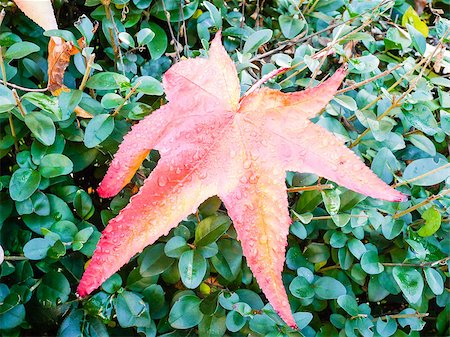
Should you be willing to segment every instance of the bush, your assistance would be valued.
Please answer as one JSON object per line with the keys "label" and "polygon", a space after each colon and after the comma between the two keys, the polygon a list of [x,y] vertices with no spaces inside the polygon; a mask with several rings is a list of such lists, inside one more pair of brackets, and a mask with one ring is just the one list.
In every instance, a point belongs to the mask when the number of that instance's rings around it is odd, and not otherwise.
{"label": "bush", "polygon": [[[0,2],[8,10],[0,31],[2,82],[0,89],[0,252],[5,252],[0,271],[0,332],[2,336],[52,335],[65,336],[287,336],[449,336],[450,299],[448,290],[450,179],[449,149],[450,123],[450,55],[431,47],[449,42],[450,21],[438,10],[449,2],[432,2],[420,17],[407,2],[395,1],[243,1],[112,0],[110,6],[99,0],[54,1],[61,30],[46,32],[74,42],[83,35],[88,45],[72,58],[63,82],[70,89],[55,97],[47,93],[47,36],[9,2]],[[159,160],[159,153],[152,151],[130,184],[112,200],[100,199],[95,191],[122,139],[133,124],[165,103],[160,78],[178,58],[204,55],[211,37],[221,27],[225,46],[237,66],[243,90],[247,89],[261,76],[278,67],[291,67],[285,74],[265,84],[285,92],[299,90],[323,79],[337,68],[339,62],[348,61],[350,71],[342,91],[314,121],[340,137],[388,184],[393,184],[410,198],[406,203],[391,203],[373,199],[325,182],[313,174],[286,173],[292,220],[283,279],[300,332],[287,327],[267,302],[247,265],[234,229],[217,197],[210,198],[168,235],[146,249],[105,282],[99,290],[83,300],[75,295],[76,288],[106,224],[127,204]],[[326,57],[311,57],[330,44],[334,53]],[[186,278],[185,269],[197,271],[196,279]],[[91,71],[85,69],[92,54],[96,56]],[[139,90],[131,89],[140,80]]]}

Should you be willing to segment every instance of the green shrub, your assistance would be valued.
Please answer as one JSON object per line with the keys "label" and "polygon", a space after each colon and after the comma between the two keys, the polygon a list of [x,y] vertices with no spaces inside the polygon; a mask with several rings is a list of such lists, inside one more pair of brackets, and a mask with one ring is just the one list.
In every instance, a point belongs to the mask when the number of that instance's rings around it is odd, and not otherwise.
{"label": "green shrub", "polygon": [[[449,149],[450,123],[450,58],[438,52],[432,60],[426,46],[449,42],[450,22],[428,7],[420,19],[405,1],[299,1],[246,1],[112,0],[109,9],[98,0],[54,1],[61,29],[50,33],[72,41],[84,35],[88,45],[82,53],[74,56],[65,75],[65,85],[72,89],[57,97],[19,87],[34,89],[47,87],[47,36],[5,0],[0,3],[8,10],[0,31],[2,78],[11,84],[0,84],[0,252],[5,253],[0,270],[0,332],[2,336],[49,335],[68,336],[249,336],[449,336],[450,295],[448,290],[450,179]],[[123,267],[90,296],[81,300],[74,292],[108,220],[118,214],[155,166],[160,156],[153,150],[129,185],[112,200],[102,200],[94,193],[123,137],[134,123],[165,103],[160,76],[181,56],[190,57],[201,56],[217,29],[223,29],[225,47],[236,62],[244,91],[259,77],[280,66],[293,67],[281,77],[266,84],[285,91],[299,90],[326,76],[336,68],[339,60],[347,60],[351,69],[345,86],[363,82],[352,90],[342,91],[314,121],[344,139],[386,183],[395,184],[411,200],[398,204],[371,199],[339,187],[295,192],[295,187],[319,184],[318,176],[287,172],[292,223],[283,278],[300,332],[293,331],[280,320],[261,293],[245,261],[237,236],[218,198],[210,198],[194,214]],[[314,59],[312,54],[333,43],[335,55]],[[92,76],[85,83],[86,61],[95,52]],[[74,110],[78,106],[94,118],[79,118]],[[196,271],[194,278],[184,272],[191,268]],[[100,24],[96,34],[92,32],[96,21]],[[449,2],[433,3],[435,9]],[[138,90],[131,90],[139,80]]]}

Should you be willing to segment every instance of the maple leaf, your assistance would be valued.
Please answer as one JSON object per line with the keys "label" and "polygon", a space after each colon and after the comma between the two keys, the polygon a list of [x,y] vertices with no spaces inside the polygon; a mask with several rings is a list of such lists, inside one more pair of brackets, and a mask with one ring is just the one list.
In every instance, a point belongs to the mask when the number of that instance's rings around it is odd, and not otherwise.
{"label": "maple leaf", "polygon": [[45,30],[59,29],[56,20],[53,9],[51,0],[13,0],[22,12],[37,24]]}
{"label": "maple leaf", "polygon": [[[61,38],[57,37],[51,37],[48,46],[48,89],[54,96],[58,96],[63,90],[67,90],[63,84],[64,73],[69,64],[71,56],[79,52],[79,50],[71,41],[65,41]],[[51,1],[49,0],[41,0],[37,1],[33,0],[15,0],[16,5],[20,8],[23,13],[45,30],[57,30],[58,28]],[[81,49],[84,47],[84,39],[82,38],[77,41]]]}
{"label": "maple leaf", "polygon": [[300,92],[284,93],[268,88],[262,88],[240,98],[240,86],[235,66],[222,45],[220,31],[212,42],[208,57],[184,60],[172,66],[164,75],[163,82],[168,103],[135,125],[123,141],[98,189],[99,196],[113,197],[129,182],[152,148],[160,151],[161,159],[137,194],[132,197],[130,202],[106,227],[92,258],[78,286],[78,295],[85,296],[94,290],[136,254],[168,232],[209,197],[217,194],[224,203],[233,222],[249,266],[267,298],[283,320],[292,327],[296,327],[281,278],[290,220],[285,179],[286,171],[310,172],[334,181],[348,188],[372,197],[393,201],[404,201],[404,196],[383,182],[350,150],[332,134],[309,120],[321,111],[333,97],[346,74],[342,68],[320,86]]}

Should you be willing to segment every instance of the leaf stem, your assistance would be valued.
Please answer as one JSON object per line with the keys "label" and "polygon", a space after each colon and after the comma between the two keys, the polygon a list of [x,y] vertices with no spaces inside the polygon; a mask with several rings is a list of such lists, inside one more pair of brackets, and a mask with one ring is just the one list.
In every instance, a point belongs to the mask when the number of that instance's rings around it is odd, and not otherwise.
{"label": "leaf stem", "polygon": [[22,116],[25,116],[26,114],[19,96],[18,95],[16,90],[14,89],[12,89],[12,92],[14,97],[19,110]]}
{"label": "leaf stem", "polygon": [[125,97],[123,101],[115,110],[111,116],[113,117],[117,115],[130,98],[136,91],[139,86],[141,83],[141,81],[137,81],[136,83],[130,90]]}
{"label": "leaf stem", "polygon": [[86,69],[81,83],[79,87],[79,90],[83,91],[90,76],[91,69],[95,59],[95,55],[93,52],[89,57],[86,63]]}
{"label": "leaf stem", "polygon": [[427,198],[423,201],[404,210],[400,212],[393,215],[393,219],[397,219],[421,207],[448,194],[450,193],[450,189],[444,189],[446,190],[442,190],[439,194],[433,195]]}

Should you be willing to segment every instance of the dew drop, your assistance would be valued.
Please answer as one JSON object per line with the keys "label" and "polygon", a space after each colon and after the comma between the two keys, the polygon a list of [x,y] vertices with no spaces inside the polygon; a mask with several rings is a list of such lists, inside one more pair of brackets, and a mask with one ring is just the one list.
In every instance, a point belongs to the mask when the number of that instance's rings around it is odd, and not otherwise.
{"label": "dew drop", "polygon": [[259,178],[256,174],[252,174],[249,178],[249,182],[252,184],[256,184]]}
{"label": "dew drop", "polygon": [[158,178],[158,185],[161,187],[165,186],[167,184],[168,180],[166,176],[162,175]]}
{"label": "dew drop", "polygon": [[243,165],[244,169],[248,169],[250,168],[252,163],[251,160],[247,159],[243,162]]}

